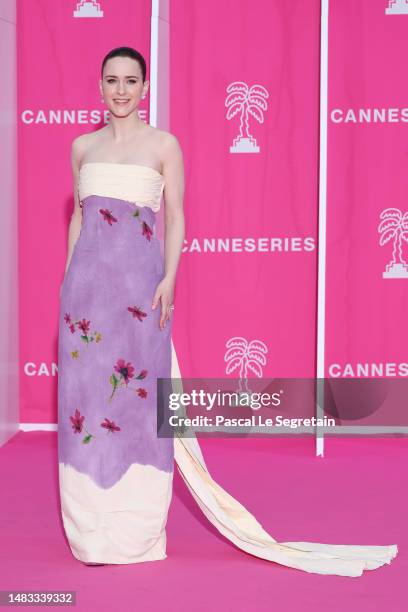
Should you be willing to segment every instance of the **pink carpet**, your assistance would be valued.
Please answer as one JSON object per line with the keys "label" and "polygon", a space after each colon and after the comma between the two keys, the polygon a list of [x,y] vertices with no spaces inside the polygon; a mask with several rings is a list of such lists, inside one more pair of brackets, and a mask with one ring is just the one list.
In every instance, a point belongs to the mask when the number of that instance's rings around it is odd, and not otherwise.
{"label": "pink carpet", "polygon": [[326,440],[325,459],[314,457],[314,441],[306,439],[221,439],[201,440],[201,446],[209,469],[215,479],[251,511],[275,539],[282,541],[312,541],[340,544],[399,545],[399,554],[392,564],[353,578],[309,574],[256,558],[241,551],[221,536],[203,516],[176,470],[174,494],[168,521],[168,558],[162,561],[125,566],[87,567],[73,558],[64,536],[59,511],[57,480],[57,437],[55,432],[20,432],[0,450],[0,473],[2,488],[0,519],[0,590],[74,590],[77,594],[76,610],[202,611],[211,609],[229,611],[273,610],[277,612],[340,611],[400,612],[407,610],[406,581],[408,574],[408,545],[407,440],[402,438]]}

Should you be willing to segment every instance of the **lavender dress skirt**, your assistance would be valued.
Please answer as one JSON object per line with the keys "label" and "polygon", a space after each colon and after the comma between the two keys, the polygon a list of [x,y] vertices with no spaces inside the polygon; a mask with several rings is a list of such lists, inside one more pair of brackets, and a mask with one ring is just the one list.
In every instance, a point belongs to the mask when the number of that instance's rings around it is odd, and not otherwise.
{"label": "lavender dress skirt", "polygon": [[164,264],[155,230],[155,214],[159,209],[164,186],[163,176],[154,169],[134,164],[84,163],[80,170],[79,193],[83,208],[82,228],[62,287],[59,324],[58,371],[58,440],[61,510],[65,532],[74,557],[85,562],[120,564],[159,560],[166,557],[166,520],[171,497],[174,459],[190,492],[209,521],[227,538],[241,549],[260,558],[312,573],[357,576],[391,562],[397,553],[397,545],[336,545],[308,542],[277,542],[261,525],[251,513],[211,477],[195,437],[158,438],[157,433],[157,377],[176,380],[173,390],[182,392],[179,367],[171,338],[172,320],[161,331],[159,327],[160,307],[152,312],[151,305],[156,288],[164,274]]}

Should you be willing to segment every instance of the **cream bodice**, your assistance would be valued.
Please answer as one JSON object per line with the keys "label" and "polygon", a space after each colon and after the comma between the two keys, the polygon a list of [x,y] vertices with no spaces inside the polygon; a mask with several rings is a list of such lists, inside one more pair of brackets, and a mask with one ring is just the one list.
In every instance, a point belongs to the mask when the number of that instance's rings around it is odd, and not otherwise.
{"label": "cream bodice", "polygon": [[80,201],[91,195],[97,195],[121,199],[135,203],[142,206],[148,206],[155,212],[159,211],[165,182],[162,174],[149,166],[134,164],[107,162],[86,162],[80,167],[78,188]]}

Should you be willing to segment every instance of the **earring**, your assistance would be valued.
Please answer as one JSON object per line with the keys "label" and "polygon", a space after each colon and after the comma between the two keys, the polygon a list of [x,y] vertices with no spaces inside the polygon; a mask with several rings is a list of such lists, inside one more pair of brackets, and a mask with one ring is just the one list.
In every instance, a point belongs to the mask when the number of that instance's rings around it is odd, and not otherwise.
{"label": "earring", "polygon": [[104,103],[105,103],[105,101],[103,97],[101,97],[101,102]]}

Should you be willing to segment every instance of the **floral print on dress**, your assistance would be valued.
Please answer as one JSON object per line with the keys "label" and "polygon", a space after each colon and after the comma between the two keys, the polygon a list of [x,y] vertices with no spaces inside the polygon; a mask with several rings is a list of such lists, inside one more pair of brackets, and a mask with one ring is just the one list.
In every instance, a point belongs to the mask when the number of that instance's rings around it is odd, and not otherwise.
{"label": "floral print on dress", "polygon": [[153,236],[153,231],[146,221],[142,220],[140,217],[140,212],[142,212],[138,209],[136,209],[132,216],[137,218],[139,221],[141,225],[142,229],[142,235],[145,236],[148,241],[151,241],[151,237]]}
{"label": "floral print on dress", "polygon": [[[65,322],[73,335],[78,329],[81,332],[80,337],[83,342],[87,344],[94,341],[97,343],[101,341],[102,337],[101,333],[97,331],[90,332],[90,325],[91,321],[84,318],[73,321],[69,313],[65,313],[64,318]],[[72,354],[72,358],[78,358],[79,353],[77,351],[73,351],[78,354]]]}
{"label": "floral print on dress", "polygon": [[134,376],[135,369],[131,363],[119,358],[114,366],[114,372],[110,375],[109,381],[112,386],[112,392],[108,400],[111,401],[116,391],[121,387],[126,389],[129,388],[135,391],[139,396],[143,398],[147,397],[147,391],[142,388],[138,388],[130,387],[129,384],[130,379],[135,378],[135,380],[140,380],[145,378],[147,374],[147,370],[141,370],[138,376]]}
{"label": "floral print on dress", "polygon": [[83,213],[80,243],[76,248],[61,296],[60,307],[59,373],[62,378],[59,386],[60,458],[65,465],[71,465],[81,473],[88,474],[97,486],[107,489],[120,480],[130,465],[139,463],[170,472],[173,468],[171,440],[163,439],[157,442],[156,407],[156,375],[170,373],[170,330],[163,334],[156,323],[156,315],[151,308],[151,300],[163,271],[163,259],[157,235],[155,208],[150,206],[156,198],[155,194],[140,197],[142,189],[124,193],[126,198],[114,198],[112,194],[98,195],[93,182],[88,186],[83,185]]}
{"label": "floral print on dress", "polygon": [[75,416],[70,416],[70,420],[72,424],[72,427],[74,431],[74,433],[81,433],[83,428],[83,422],[85,418],[85,417],[81,415],[79,410],[77,409],[76,408],[74,415]]}
{"label": "floral print on dress", "polygon": [[88,432],[84,426],[84,422],[85,418],[78,409],[76,409],[74,415],[69,417],[71,422],[74,433],[81,433],[84,428],[87,435],[83,438],[82,442],[85,444],[89,443],[94,436]]}
{"label": "floral print on dress", "polygon": [[[139,381],[146,378],[148,371],[142,368],[137,376],[135,366],[129,361],[119,357],[113,367],[113,371],[109,379],[112,389],[109,401],[111,401],[118,389],[132,389],[140,399],[147,399],[148,391],[143,387],[131,384],[135,381]],[[64,320],[71,334],[78,334],[82,341],[88,345],[93,342],[99,343],[103,335],[98,331],[91,329],[91,321],[85,317],[77,318],[66,312]],[[73,432],[77,434],[85,433],[81,443],[88,444],[97,436],[87,430],[84,423],[85,417],[77,407],[74,414],[69,417]],[[153,231],[149,224],[141,218],[141,210],[138,207],[132,215],[138,219],[141,229],[141,234],[150,242],[153,235]],[[148,314],[141,306],[136,304],[125,307],[131,316],[140,322],[144,322]],[[105,416],[100,425],[109,434],[120,432],[122,428],[114,421]],[[102,215],[103,221],[107,222],[110,227],[119,220],[113,215],[111,210],[101,207],[98,212]],[[78,359],[81,352],[77,349],[70,352],[72,359]]]}
{"label": "floral print on dress", "polygon": [[126,386],[128,383],[130,378],[134,378],[133,377],[134,368],[130,362],[126,363],[124,359],[118,359],[118,360],[114,367],[114,370],[119,373],[125,382]]}
{"label": "floral print on dress", "polygon": [[[149,224],[145,221],[140,218],[140,210],[137,208],[131,216],[138,218],[139,222],[140,222],[142,231],[142,235],[146,237],[146,239],[150,242],[153,235],[153,231]],[[114,223],[118,222],[117,218],[115,217],[109,209],[102,209],[102,208],[98,210],[102,215],[104,220],[107,221],[110,226]]]}
{"label": "floral print on dress", "polygon": [[115,218],[110,210],[106,209],[99,209],[99,211],[102,215],[104,220],[108,222],[111,227],[112,225],[113,222],[117,222],[117,218]]}
{"label": "floral print on dress", "polygon": [[150,241],[153,234],[153,232],[149,225],[144,221],[142,223],[142,235],[146,237],[148,241]]}
{"label": "floral print on dress", "polygon": [[[74,415],[69,417],[71,422],[74,433],[81,433],[85,429],[87,435],[83,438],[82,443],[87,444],[92,440],[95,436],[87,431],[84,425],[85,416],[81,415],[80,411],[76,408]],[[114,422],[105,417],[104,421],[99,425],[104,428],[107,429],[107,433],[113,433],[117,431],[121,431],[121,428]]]}
{"label": "floral print on dress", "polygon": [[127,309],[132,315],[133,317],[138,319],[139,321],[143,322],[143,318],[147,317],[147,313],[137,306],[131,306],[127,307]]}
{"label": "floral print on dress", "polygon": [[111,421],[105,417],[104,422],[101,423],[101,427],[106,428],[108,431],[108,433],[113,433],[116,431],[120,431],[121,429],[120,427],[116,425],[113,421]]}

